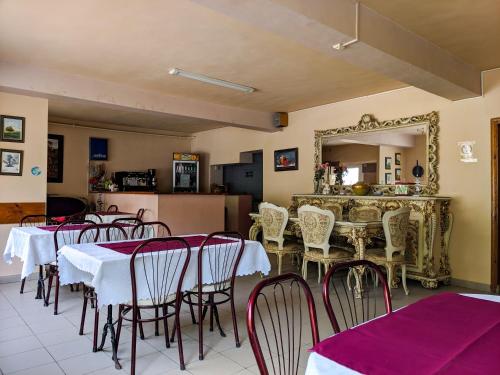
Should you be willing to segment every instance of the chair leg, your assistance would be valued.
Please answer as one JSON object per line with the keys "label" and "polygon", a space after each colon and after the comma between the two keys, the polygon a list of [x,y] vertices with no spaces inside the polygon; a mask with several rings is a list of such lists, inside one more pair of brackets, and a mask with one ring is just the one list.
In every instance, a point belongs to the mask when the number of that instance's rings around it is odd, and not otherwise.
{"label": "chair leg", "polygon": [[175,331],[177,331],[178,345],[179,354],[180,370],[185,370],[184,356],[183,353],[183,344],[181,335],[180,318],[179,316],[180,312],[180,304],[175,307],[176,311],[175,312]]}
{"label": "chair leg", "polygon": [[210,320],[210,324],[209,329],[211,333],[213,330],[214,312],[213,297],[214,296],[210,294],[209,297]]}
{"label": "chair leg", "polygon": [[24,289],[26,278],[23,278],[21,282],[20,294],[23,294],[24,290]]}
{"label": "chair leg", "polygon": [[79,334],[79,335],[83,335],[84,333],[84,326],[86,314],[86,310],[88,301],[88,297],[86,295],[86,287],[84,287],[83,290],[83,303],[81,319]]}
{"label": "chair leg", "polygon": [[[155,336],[159,336],[159,320],[155,320]],[[155,318],[158,319],[159,315],[159,308],[157,305],[155,308]]]}
{"label": "chair leg", "polygon": [[98,348],[98,343],[99,323],[99,309],[97,301],[97,298],[95,298],[96,304],[94,311],[94,321],[93,340],[93,352],[97,352]]}
{"label": "chair leg", "polygon": [[393,273],[393,269],[392,265],[388,264],[386,265],[387,275],[387,280],[389,291],[392,297],[392,283]]}
{"label": "chair leg", "polygon": [[237,321],[235,308],[234,303],[234,297],[233,290],[231,290],[230,305],[231,303],[231,311],[233,323],[233,328],[235,336],[235,341],[236,347],[240,347],[239,335]]}
{"label": "chair leg", "polygon": [[281,275],[282,267],[282,254],[280,253],[277,254],[278,260],[278,275]]}
{"label": "chair leg", "polygon": [[318,284],[320,284],[321,280],[321,264],[322,263],[318,262]]}
{"label": "chair leg", "polygon": [[[140,337],[142,341],[143,340],[145,339],[143,328],[142,322],[140,321],[138,321]],[[142,319],[140,309],[141,308],[137,308],[137,316],[138,320],[143,320]]]}
{"label": "chair leg", "polygon": [[404,290],[406,295],[409,295],[409,290],[407,286],[406,279],[406,264],[402,264],[401,268],[402,270],[402,282]]}
{"label": "chair leg", "polygon": [[46,297],[44,303],[45,306],[48,306],[49,304],[50,298],[50,294],[52,286],[54,274],[50,273],[48,281],[47,292]]}
{"label": "chair leg", "polygon": [[134,312],[133,310],[132,315],[133,315],[132,322],[132,331],[131,352],[131,368],[130,373],[131,375],[135,375],[136,355],[136,346],[137,332],[138,318],[139,312]]}
{"label": "chair leg", "polygon": [[189,303],[190,312],[193,325],[194,324],[196,324],[195,313],[194,315],[194,310],[191,297],[191,293],[188,293],[187,296]]}
{"label": "chair leg", "polygon": [[164,317],[163,321],[164,327],[164,332],[166,348],[170,348],[170,344],[168,326],[168,321],[167,317],[168,311],[168,307],[167,305],[163,305],[162,308],[163,315]]}
{"label": "chair leg", "polygon": [[60,283],[58,271],[56,273],[56,277],[55,294],[54,311],[54,315],[57,315],[58,313],[58,305],[59,293]]}
{"label": "chair leg", "polygon": [[120,303],[118,313],[118,317],[116,333],[116,342],[117,352],[120,338],[123,320],[122,315],[124,309],[124,305],[121,305]]}
{"label": "chair leg", "polygon": [[203,346],[203,327],[202,298],[201,293],[198,293],[198,325],[199,341],[199,360],[203,360],[204,359]]}
{"label": "chair leg", "polygon": [[308,265],[308,261],[305,259],[304,258],[302,264],[303,276],[304,280],[307,280],[308,274],[308,268],[307,270]]}

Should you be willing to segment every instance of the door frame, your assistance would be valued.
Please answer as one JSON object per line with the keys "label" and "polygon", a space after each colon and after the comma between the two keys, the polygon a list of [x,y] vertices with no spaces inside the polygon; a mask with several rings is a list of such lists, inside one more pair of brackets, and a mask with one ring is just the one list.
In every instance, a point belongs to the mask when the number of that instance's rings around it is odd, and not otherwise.
{"label": "door frame", "polygon": [[500,260],[499,237],[499,220],[500,216],[499,197],[499,177],[499,170],[500,144],[499,140],[500,132],[500,117],[491,119],[491,203],[491,280],[490,291],[497,294],[500,282]]}

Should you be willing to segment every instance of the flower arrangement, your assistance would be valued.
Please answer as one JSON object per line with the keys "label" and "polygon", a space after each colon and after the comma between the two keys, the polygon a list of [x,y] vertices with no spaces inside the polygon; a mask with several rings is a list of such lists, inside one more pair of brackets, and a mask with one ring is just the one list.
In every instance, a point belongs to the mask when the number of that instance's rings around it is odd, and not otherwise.
{"label": "flower arrangement", "polygon": [[321,180],[330,166],[328,162],[324,163],[316,165],[314,179],[317,181]]}
{"label": "flower arrangement", "polygon": [[334,173],[336,178],[335,179],[336,184],[341,185],[343,185],[343,177],[347,175],[347,167],[343,165],[340,165],[336,167],[333,167],[333,173]]}

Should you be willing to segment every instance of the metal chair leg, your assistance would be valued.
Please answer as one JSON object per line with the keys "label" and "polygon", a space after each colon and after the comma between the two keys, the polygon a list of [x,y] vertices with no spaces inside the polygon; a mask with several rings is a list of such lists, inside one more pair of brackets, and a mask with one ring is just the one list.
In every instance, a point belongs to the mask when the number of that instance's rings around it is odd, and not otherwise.
{"label": "metal chair leg", "polygon": [[86,314],[86,310],[88,301],[88,297],[86,295],[86,289],[84,286],[83,295],[83,303],[81,319],[79,334],[79,335],[83,335],[84,333],[84,327]]}
{"label": "metal chair leg", "polygon": [[20,294],[23,294],[24,290],[24,289],[26,278],[23,278],[21,282]]}
{"label": "metal chair leg", "polygon": [[58,305],[59,293],[60,283],[58,271],[56,271],[56,277],[55,294],[54,311],[54,315],[57,315],[58,313]]}
{"label": "metal chair leg", "polygon": [[231,307],[231,311],[233,323],[233,331],[234,329],[236,347],[240,347],[240,345],[238,329],[236,314],[234,303],[234,296],[232,290],[231,291],[231,297],[230,301]]}

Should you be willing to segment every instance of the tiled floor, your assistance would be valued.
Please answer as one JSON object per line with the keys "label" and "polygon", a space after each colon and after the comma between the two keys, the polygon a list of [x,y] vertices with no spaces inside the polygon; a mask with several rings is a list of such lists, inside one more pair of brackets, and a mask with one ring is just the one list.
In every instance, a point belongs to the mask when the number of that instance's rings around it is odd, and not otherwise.
{"label": "tiled floor", "polygon": [[[129,327],[124,328],[120,342],[119,357],[124,370],[116,370],[111,359],[109,341],[103,352],[93,353],[91,347],[93,320],[93,310],[88,310],[84,336],[79,336],[78,331],[82,302],[81,293],[71,293],[67,287],[62,288],[60,300],[60,313],[57,317],[52,314],[52,305],[48,308],[43,307],[41,301],[34,299],[35,282],[27,282],[24,295],[19,294],[19,283],[0,284],[0,373],[4,375],[10,374],[23,375],[50,375],[69,374],[117,375],[129,373],[130,365],[130,332]],[[146,337],[144,341],[138,340],[137,353],[137,373],[146,375],[165,374],[189,374],[245,375],[258,374],[254,358],[247,338],[245,322],[246,303],[251,290],[261,278],[255,275],[237,279],[237,309],[240,335],[242,343],[241,348],[235,348],[229,309],[222,307],[220,316],[228,337],[224,338],[217,333],[205,331],[205,360],[199,362],[198,355],[197,326],[193,326],[186,310],[182,317],[184,350],[186,361],[186,371],[179,371],[177,346],[175,342],[170,349],[166,349],[163,335],[154,337],[153,323],[144,325]],[[311,272],[309,281],[317,306],[321,338],[331,335],[332,331],[323,306],[320,287],[316,282],[314,272]],[[393,292],[393,307],[398,308],[434,293],[422,288],[419,284],[410,282],[410,295],[406,297],[400,289]],[[451,287],[441,287],[439,291],[472,291]],[[100,328],[104,325],[105,314],[101,313]]]}

